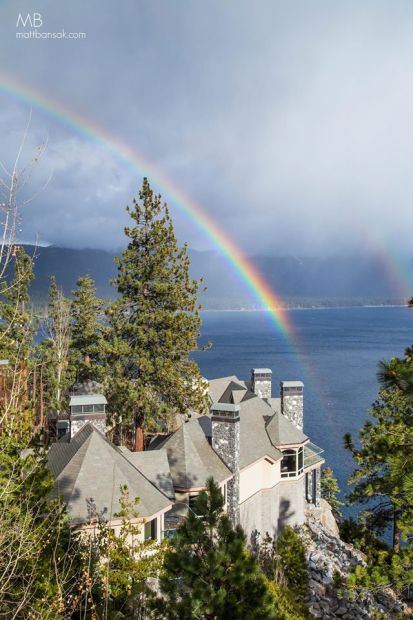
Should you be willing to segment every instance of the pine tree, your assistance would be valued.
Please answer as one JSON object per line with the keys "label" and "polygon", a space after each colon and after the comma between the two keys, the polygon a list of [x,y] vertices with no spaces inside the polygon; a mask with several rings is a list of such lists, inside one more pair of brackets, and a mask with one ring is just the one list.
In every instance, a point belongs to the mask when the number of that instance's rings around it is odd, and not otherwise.
{"label": "pine tree", "polygon": [[345,503],[338,499],[338,494],[340,493],[340,489],[336,478],[335,478],[333,470],[329,467],[325,467],[322,471],[321,476],[321,494],[322,498],[326,500],[329,504],[332,510],[334,516],[337,520],[341,518],[341,514],[340,507]]}
{"label": "pine tree", "polygon": [[71,304],[71,362],[77,382],[100,381],[104,378],[104,347],[105,327],[102,322],[104,314],[104,302],[96,297],[96,288],[94,280],[90,276],[86,275],[78,277],[77,288],[72,292],[73,296]]}
{"label": "pine tree", "polygon": [[413,535],[413,401],[399,389],[395,387],[380,391],[379,399],[373,404],[370,414],[375,421],[367,420],[360,432],[360,448],[355,447],[350,434],[345,435],[345,447],[351,451],[358,465],[349,482],[355,486],[349,496],[351,503],[366,504],[365,517],[368,527],[379,534],[390,526],[392,530],[393,540],[393,551],[398,554],[401,547],[401,537],[408,541]]}
{"label": "pine tree", "polygon": [[114,282],[118,289],[119,297],[111,307],[108,314],[111,328],[111,341],[108,359],[111,375],[110,380],[109,401],[111,409],[123,423],[135,425],[135,448],[142,449],[142,429],[164,423],[175,413],[186,413],[189,409],[202,410],[206,404],[206,394],[197,364],[188,355],[197,349],[197,341],[201,324],[197,299],[199,282],[191,279],[189,273],[189,261],[186,244],[179,249],[167,205],[161,203],[161,197],[154,194],[146,178],[139,194],[140,201],[134,200],[132,209],[127,209],[134,223],[124,231],[130,242],[118,262],[118,275]]}
{"label": "pine tree", "polygon": [[171,543],[171,549],[165,554],[164,573],[160,578],[161,598],[154,604],[160,617],[169,620],[190,620],[199,618],[219,620],[268,620],[278,617],[273,606],[273,600],[265,577],[261,572],[256,559],[245,549],[246,538],[240,526],[233,527],[227,515],[223,513],[223,498],[219,488],[211,478],[207,483],[207,491],[199,494],[194,511],[189,511],[188,517]]}

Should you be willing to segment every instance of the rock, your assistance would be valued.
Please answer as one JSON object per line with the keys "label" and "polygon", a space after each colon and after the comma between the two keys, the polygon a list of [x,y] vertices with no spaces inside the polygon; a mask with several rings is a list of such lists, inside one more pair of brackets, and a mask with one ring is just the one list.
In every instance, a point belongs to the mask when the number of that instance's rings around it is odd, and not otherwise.
{"label": "rock", "polygon": [[[366,557],[352,545],[343,542],[331,526],[326,527],[323,521],[317,518],[327,511],[325,506],[317,513],[314,509],[307,517],[307,523],[300,528],[299,532],[305,545],[309,579],[308,584],[308,594],[304,599],[312,616],[318,618],[346,620],[373,620],[380,613],[390,620],[396,620],[404,611],[404,617],[409,617],[407,608],[390,589],[373,594],[358,592],[354,598],[345,589],[345,580],[354,566],[366,564]],[[334,573],[339,573],[343,581],[343,595],[338,598],[338,594],[334,584]]]}

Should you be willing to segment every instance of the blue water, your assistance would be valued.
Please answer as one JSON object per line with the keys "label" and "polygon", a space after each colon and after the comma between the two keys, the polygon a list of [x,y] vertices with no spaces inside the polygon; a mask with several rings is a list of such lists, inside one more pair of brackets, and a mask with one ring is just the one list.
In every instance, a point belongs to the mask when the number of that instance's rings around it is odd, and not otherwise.
{"label": "blue water", "polygon": [[324,448],[327,463],[332,467],[342,489],[346,490],[347,480],[354,466],[351,455],[343,447],[343,436],[347,431],[356,434],[367,418],[370,405],[377,397],[378,387],[376,376],[378,360],[402,354],[405,348],[413,342],[413,310],[399,307],[363,308],[291,310],[288,315],[296,334],[299,352],[277,329],[267,312],[203,312],[202,342],[210,341],[214,344],[210,350],[195,355],[202,373],[207,379],[234,374],[241,378],[249,378],[252,367],[270,367],[273,372],[273,396],[278,396],[280,380],[301,380],[305,382],[304,411],[304,429],[313,442]]}

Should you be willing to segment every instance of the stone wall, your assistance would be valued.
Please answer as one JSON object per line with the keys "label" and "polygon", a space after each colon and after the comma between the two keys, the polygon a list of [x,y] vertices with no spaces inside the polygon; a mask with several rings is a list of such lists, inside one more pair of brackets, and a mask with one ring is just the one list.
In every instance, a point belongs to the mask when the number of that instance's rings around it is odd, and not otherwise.
{"label": "stone wall", "polygon": [[295,426],[301,430],[303,430],[303,383],[299,381],[281,381],[281,408],[282,412]]}
{"label": "stone wall", "polygon": [[104,435],[106,434],[106,417],[104,416],[100,417],[100,418],[90,419],[82,417],[77,418],[73,416],[70,421],[70,437],[72,438],[85,424],[89,422],[98,430]]}
{"label": "stone wall", "polygon": [[212,407],[212,446],[213,448],[232,472],[234,476],[227,482],[227,512],[234,524],[238,524],[240,519],[239,506],[239,488],[240,478],[239,469],[240,447],[240,430],[239,405],[226,404],[225,407],[229,411],[224,411],[224,404],[219,404]]}
{"label": "stone wall", "polygon": [[270,399],[272,395],[272,371],[269,369],[253,369],[251,372],[251,387],[253,392],[259,397],[265,399]]}

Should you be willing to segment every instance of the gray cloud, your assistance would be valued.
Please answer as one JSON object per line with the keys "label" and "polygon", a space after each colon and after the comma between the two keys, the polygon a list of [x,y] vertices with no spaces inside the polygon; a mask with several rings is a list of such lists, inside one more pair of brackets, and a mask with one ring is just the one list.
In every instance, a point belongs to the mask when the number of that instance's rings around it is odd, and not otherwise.
{"label": "gray cloud", "polygon": [[[35,6],[44,19],[43,29],[87,32],[85,41],[23,41],[14,39],[17,14],[33,10],[33,2],[0,1],[0,67],[24,83],[64,103],[67,108],[97,123],[143,155],[198,202],[246,251],[288,254],[374,250],[383,245],[411,253],[413,178],[411,171],[413,159],[413,5],[408,1],[278,2],[204,2],[155,0],[111,2],[74,0],[70,3],[41,0]],[[49,150],[39,173],[40,180],[54,169],[53,181],[24,216],[24,235],[38,235],[55,243],[77,246],[116,247],[122,242],[122,228],[126,220],[123,210],[140,182],[140,175],[104,148],[36,111],[32,122],[33,144],[43,133],[49,134]],[[7,160],[18,142],[18,134],[27,116],[27,107],[0,91],[0,155]],[[179,211],[174,210],[179,237],[187,239],[193,247],[206,248],[211,244]]]}

